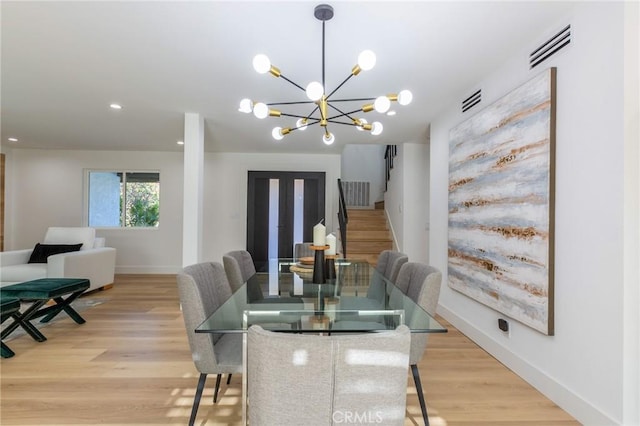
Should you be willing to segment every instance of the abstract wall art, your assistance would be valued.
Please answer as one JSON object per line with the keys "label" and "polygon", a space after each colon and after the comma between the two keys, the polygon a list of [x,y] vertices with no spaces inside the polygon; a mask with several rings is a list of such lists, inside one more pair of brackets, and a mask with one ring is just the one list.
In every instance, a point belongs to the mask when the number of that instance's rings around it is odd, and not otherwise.
{"label": "abstract wall art", "polygon": [[555,104],[556,69],[551,67],[450,130],[449,152],[448,243],[448,283],[450,287],[498,311],[547,335],[553,335],[553,287]]}

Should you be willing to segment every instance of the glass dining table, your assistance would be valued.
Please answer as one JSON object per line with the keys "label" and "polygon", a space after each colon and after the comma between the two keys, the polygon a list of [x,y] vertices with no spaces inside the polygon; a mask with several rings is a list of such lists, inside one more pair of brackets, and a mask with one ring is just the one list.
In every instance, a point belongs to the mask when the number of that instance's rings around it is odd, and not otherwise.
{"label": "glass dining table", "polygon": [[327,278],[324,283],[313,283],[313,264],[304,263],[296,259],[274,259],[269,262],[269,272],[257,272],[208,318],[195,329],[196,333],[243,333],[243,366],[242,391],[243,423],[246,423],[246,392],[247,388],[246,365],[247,344],[246,333],[251,325],[258,324],[266,330],[290,333],[358,333],[381,332],[394,329],[401,324],[408,326],[412,333],[443,333],[448,331],[401,290],[365,261],[352,259],[336,259],[324,274]]}

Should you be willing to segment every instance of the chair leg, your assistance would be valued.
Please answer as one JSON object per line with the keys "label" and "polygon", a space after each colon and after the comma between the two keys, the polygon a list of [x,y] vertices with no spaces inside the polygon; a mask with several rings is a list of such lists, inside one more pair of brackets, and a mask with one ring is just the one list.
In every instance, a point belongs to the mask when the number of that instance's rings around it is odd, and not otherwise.
{"label": "chair leg", "polygon": [[189,422],[189,426],[194,426],[195,420],[199,405],[202,394],[206,380],[207,374],[201,373],[199,377],[196,393],[194,398],[194,402]]}
{"label": "chair leg", "polygon": [[418,368],[416,364],[412,364],[411,367],[413,377],[419,401],[424,422],[425,426],[429,426],[429,422],[428,417],[426,404],[424,398],[420,377]]}
{"label": "chair leg", "polygon": [[232,374],[228,374],[227,380],[226,384],[229,385],[231,380]]}
{"label": "chair leg", "polygon": [[222,375],[221,374],[217,374],[216,379],[215,389],[214,391],[213,402],[216,403],[217,401],[217,397],[219,389],[221,378]]}

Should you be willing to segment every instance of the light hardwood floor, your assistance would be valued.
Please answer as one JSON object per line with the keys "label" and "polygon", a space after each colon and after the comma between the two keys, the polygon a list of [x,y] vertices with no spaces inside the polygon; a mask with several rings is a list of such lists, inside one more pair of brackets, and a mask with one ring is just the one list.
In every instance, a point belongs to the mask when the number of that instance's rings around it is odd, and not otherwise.
{"label": "light hardwood floor", "polygon": [[[17,356],[0,361],[0,424],[5,425],[146,425],[187,424],[198,375],[192,362],[180,311],[174,275],[117,275],[114,288],[88,294],[83,298],[105,302],[80,312],[88,322],[79,326],[69,319],[61,319],[42,330],[49,340],[38,344],[26,335],[9,341]],[[450,331],[446,334],[431,335],[426,355],[419,364],[432,426],[477,425],[544,425],[561,426],[578,424],[574,419],[440,318]],[[221,397],[216,405],[212,403],[214,377],[209,379],[197,417],[196,425],[239,425],[241,418],[241,379],[239,375],[233,377],[231,385],[221,385]],[[412,380],[409,376],[406,425],[422,425],[421,414]]]}

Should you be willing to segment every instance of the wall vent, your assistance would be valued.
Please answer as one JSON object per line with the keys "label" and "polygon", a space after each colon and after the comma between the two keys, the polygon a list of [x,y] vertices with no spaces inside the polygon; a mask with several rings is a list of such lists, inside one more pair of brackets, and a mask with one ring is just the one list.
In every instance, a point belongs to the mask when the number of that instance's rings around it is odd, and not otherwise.
{"label": "wall vent", "polygon": [[550,57],[569,44],[571,40],[571,36],[570,25],[567,26],[551,38],[534,50],[529,56],[530,69],[532,69],[543,62]]}
{"label": "wall vent", "polygon": [[467,111],[476,105],[481,102],[481,89],[479,89],[469,97],[462,101],[462,112],[466,112]]}

